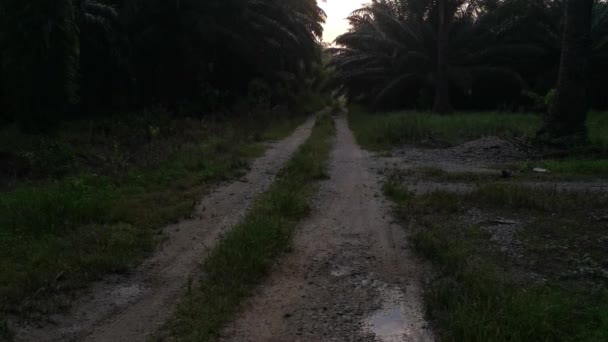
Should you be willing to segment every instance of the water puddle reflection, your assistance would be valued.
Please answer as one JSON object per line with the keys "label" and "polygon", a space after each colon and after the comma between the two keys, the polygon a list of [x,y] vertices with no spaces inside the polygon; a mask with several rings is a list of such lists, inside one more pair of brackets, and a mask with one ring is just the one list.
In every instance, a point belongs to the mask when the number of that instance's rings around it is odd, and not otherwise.
{"label": "water puddle reflection", "polygon": [[390,288],[386,286],[380,286],[379,290],[381,294],[382,308],[369,317],[365,321],[365,329],[375,334],[378,340],[384,342],[394,342],[413,341],[415,339],[410,328],[411,324],[407,320],[406,310],[403,305],[404,296],[399,288]]}
{"label": "water puddle reflection", "polygon": [[386,309],[383,309],[379,311],[370,318],[368,320],[368,327],[381,341],[390,342],[401,342],[407,337],[406,328],[405,330],[406,323],[403,316],[403,313],[400,308],[390,308]]}

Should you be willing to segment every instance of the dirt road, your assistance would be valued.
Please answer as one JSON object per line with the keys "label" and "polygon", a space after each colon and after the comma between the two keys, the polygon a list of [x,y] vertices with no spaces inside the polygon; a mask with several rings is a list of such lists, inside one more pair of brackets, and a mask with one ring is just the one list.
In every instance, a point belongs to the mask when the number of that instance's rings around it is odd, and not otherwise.
{"label": "dirt road", "polygon": [[310,134],[315,121],[311,119],[298,129],[288,138],[271,146],[264,156],[255,161],[246,177],[240,181],[224,185],[206,196],[197,208],[192,219],[186,220],[166,228],[167,241],[156,254],[127,276],[118,276],[95,284],[91,291],[73,303],[73,309],[69,314],[52,317],[52,324],[24,326],[17,330],[16,341],[127,341],[131,342],[144,341],[160,328],[173,312],[178,297],[190,279],[195,279],[199,265],[208,251],[213,247],[219,236],[240,221],[245,214],[255,196],[264,191],[270,186],[279,170]]}
{"label": "dirt road", "polygon": [[392,222],[389,204],[383,199],[377,174],[372,168],[376,162],[357,146],[345,120],[338,117],[336,142],[331,161],[331,179],[323,182],[311,217],[298,228],[294,243],[294,250],[277,266],[269,280],[259,288],[257,295],[246,303],[243,314],[224,331],[223,341],[433,341],[433,335],[427,330],[423,315],[420,282],[420,265],[410,251],[403,228]]}

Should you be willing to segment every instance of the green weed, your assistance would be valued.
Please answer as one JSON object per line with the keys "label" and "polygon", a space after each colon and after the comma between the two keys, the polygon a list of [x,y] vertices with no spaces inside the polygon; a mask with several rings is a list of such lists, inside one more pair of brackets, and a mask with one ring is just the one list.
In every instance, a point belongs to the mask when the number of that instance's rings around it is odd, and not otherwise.
{"label": "green weed", "polygon": [[[456,113],[448,115],[440,115],[431,113],[411,112],[370,113],[356,106],[351,106],[349,113],[349,123],[354,132],[358,142],[365,148],[376,151],[385,150],[407,144],[423,144],[435,146],[452,146],[487,136],[514,137],[534,137],[541,124],[541,117],[533,114],[524,114],[489,112]],[[590,113],[588,122],[590,142],[595,146],[604,147],[608,146],[608,116],[604,113]]]}
{"label": "green weed", "polygon": [[540,123],[540,118],[536,115],[492,113],[461,113],[450,115],[439,115],[430,113],[410,112],[376,113],[369,113],[359,108],[351,107],[349,113],[349,123],[354,132],[358,142],[365,148],[376,151],[388,149],[406,144],[428,144],[444,146],[449,145],[454,145],[486,136],[504,136],[508,137],[523,136],[532,136]]}

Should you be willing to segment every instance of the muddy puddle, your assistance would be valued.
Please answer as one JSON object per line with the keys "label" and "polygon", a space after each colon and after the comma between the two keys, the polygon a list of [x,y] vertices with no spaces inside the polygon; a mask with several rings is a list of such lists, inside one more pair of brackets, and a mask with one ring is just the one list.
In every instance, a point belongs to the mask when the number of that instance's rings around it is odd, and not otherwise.
{"label": "muddy puddle", "polygon": [[413,317],[406,307],[406,297],[402,290],[398,287],[376,282],[380,296],[381,304],[381,308],[373,313],[365,319],[363,326],[364,331],[373,333],[376,337],[377,341],[384,342],[403,342],[407,341],[424,342],[434,341],[432,337],[423,331],[419,331],[416,327],[420,326],[416,321],[408,321],[408,317]]}

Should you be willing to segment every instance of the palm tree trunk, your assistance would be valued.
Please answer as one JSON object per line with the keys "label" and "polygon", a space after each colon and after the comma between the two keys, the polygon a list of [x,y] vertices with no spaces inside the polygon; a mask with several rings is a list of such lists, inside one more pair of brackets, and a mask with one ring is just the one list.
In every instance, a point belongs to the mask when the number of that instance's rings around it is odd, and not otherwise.
{"label": "palm tree trunk", "polygon": [[545,118],[545,124],[539,133],[539,138],[544,142],[564,147],[587,142],[586,118],[589,107],[589,91],[591,43],[591,27],[593,0],[566,0],[566,17],[563,38],[560,70],[555,101],[551,106]]}
{"label": "palm tree trunk", "polygon": [[449,58],[448,54],[449,36],[449,27],[451,20],[448,10],[446,0],[439,0],[439,18],[437,46],[437,66],[435,84],[435,99],[433,109],[434,112],[443,113],[448,113],[452,111],[451,98],[450,100],[449,70]]}

